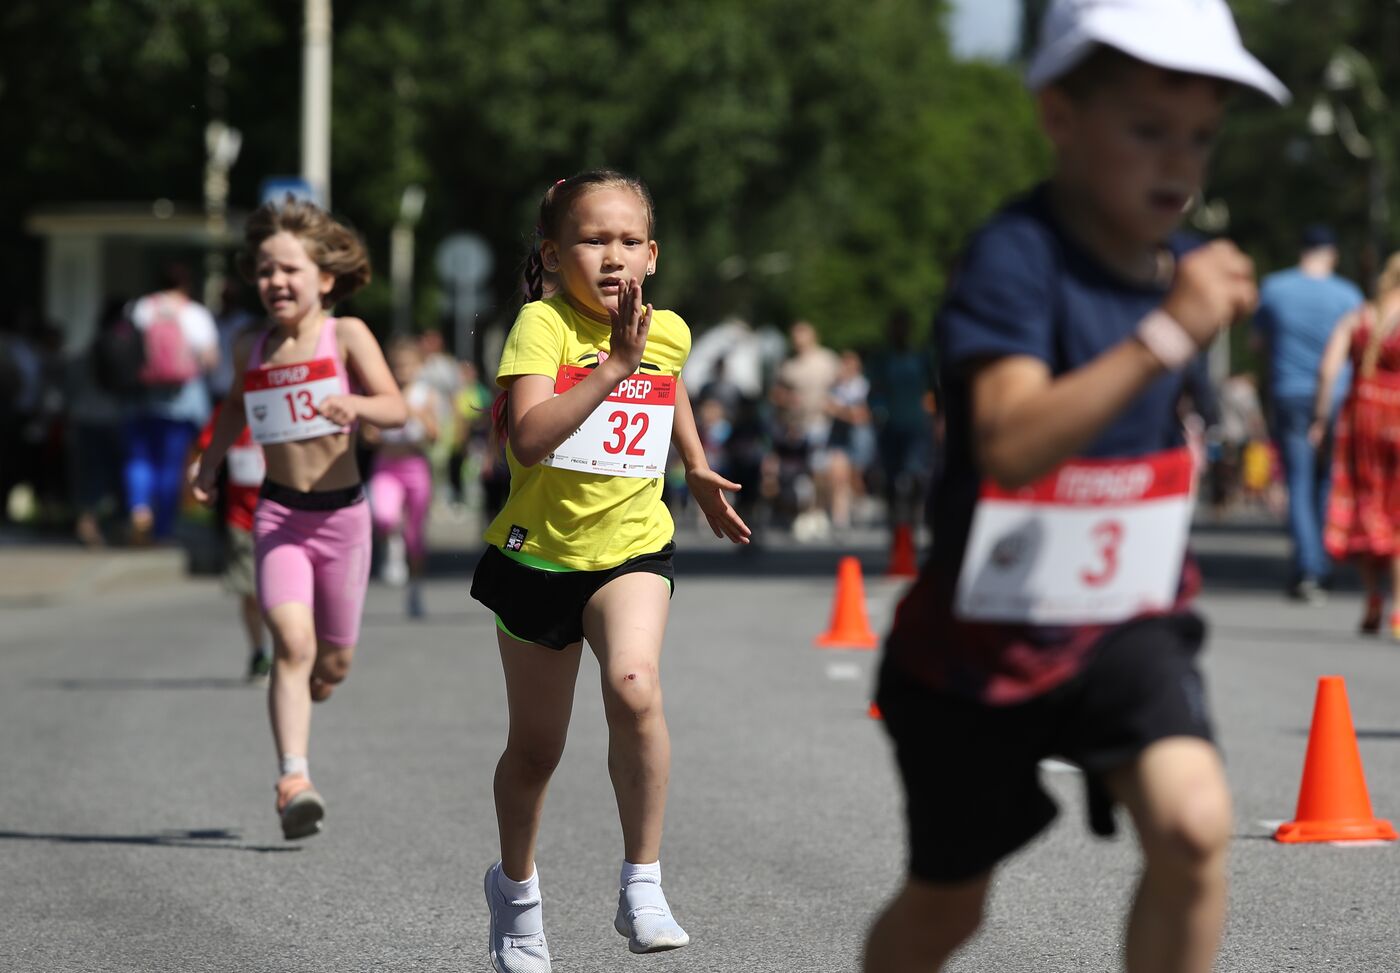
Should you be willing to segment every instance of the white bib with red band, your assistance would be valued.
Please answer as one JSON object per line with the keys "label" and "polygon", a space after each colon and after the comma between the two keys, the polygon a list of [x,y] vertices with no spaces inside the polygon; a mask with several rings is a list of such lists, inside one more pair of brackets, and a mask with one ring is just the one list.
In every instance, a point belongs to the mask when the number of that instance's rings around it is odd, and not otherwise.
{"label": "white bib with red band", "polygon": [[[542,462],[551,467],[589,473],[642,478],[659,478],[665,474],[675,410],[675,377],[667,375],[650,375],[639,372],[621,382],[573,434]],[[591,374],[590,369],[567,365],[560,368],[556,381],[555,395],[560,394],[576,386]]]}
{"label": "white bib with red band", "polygon": [[985,483],[976,508],[956,595],[956,615],[967,620],[1059,625],[1119,623],[1142,613],[1168,610],[1176,601],[1192,510],[1194,469],[1190,451],[1180,448],[1130,460],[1072,460],[1029,487],[1009,491]]}
{"label": "white bib with red band", "polygon": [[251,370],[245,373],[244,398],[248,424],[254,440],[260,444],[285,443],[345,432],[346,428],[325,418],[317,408],[327,397],[343,394],[343,389],[334,359],[324,358],[311,361]]}
{"label": "white bib with red band", "polygon": [[265,478],[266,468],[263,450],[257,445],[231,447],[226,454],[226,463],[229,482],[235,486],[250,487],[260,486]]}

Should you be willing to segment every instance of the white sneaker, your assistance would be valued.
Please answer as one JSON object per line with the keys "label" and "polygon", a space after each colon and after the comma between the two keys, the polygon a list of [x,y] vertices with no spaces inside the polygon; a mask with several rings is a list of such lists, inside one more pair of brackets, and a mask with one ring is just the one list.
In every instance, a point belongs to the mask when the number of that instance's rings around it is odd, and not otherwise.
{"label": "white sneaker", "polygon": [[690,943],[690,938],[675,920],[659,883],[645,878],[635,878],[629,882],[627,887],[619,892],[619,903],[614,925],[617,932],[628,939],[631,952],[639,954],[681,948]]}
{"label": "white sneaker", "polygon": [[407,582],[409,573],[406,561],[404,541],[400,534],[392,534],[386,540],[384,561],[381,571],[381,578],[385,583],[396,587],[403,586]]}
{"label": "white sneaker", "polygon": [[543,928],[541,898],[537,895],[532,900],[510,901],[501,892],[497,879],[500,869],[500,861],[486,871],[484,889],[490,915],[489,952],[492,969],[498,973],[551,973],[551,963]]}

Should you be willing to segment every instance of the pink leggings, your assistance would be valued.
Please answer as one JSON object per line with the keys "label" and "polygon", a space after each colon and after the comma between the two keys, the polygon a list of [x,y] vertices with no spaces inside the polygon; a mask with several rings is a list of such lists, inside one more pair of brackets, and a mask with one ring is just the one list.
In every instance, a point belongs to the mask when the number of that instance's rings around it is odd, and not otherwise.
{"label": "pink leggings", "polygon": [[432,494],[431,470],[427,458],[418,454],[388,458],[377,457],[369,484],[375,531],[384,536],[401,529],[407,554],[414,559],[424,556],[426,550],[424,529]]}
{"label": "pink leggings", "polygon": [[294,510],[264,496],[260,500],[254,516],[255,559],[259,602],[264,614],[285,603],[303,603],[312,609],[317,639],[341,646],[354,646],[358,639],[370,565],[370,520],[366,502],[327,511]]}

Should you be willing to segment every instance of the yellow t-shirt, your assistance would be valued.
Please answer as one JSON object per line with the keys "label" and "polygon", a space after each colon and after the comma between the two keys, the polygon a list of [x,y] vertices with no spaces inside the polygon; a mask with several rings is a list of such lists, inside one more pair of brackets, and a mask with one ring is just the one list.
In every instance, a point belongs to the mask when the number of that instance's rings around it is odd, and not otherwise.
{"label": "yellow t-shirt", "polygon": [[[675,525],[662,500],[663,480],[586,473],[537,464],[529,468],[520,464],[507,443],[511,490],[504,508],[487,529],[483,538],[490,544],[504,547],[509,539],[519,550],[577,570],[607,570],[637,556],[658,550],[672,539]],[[523,306],[507,338],[497,374],[497,383],[506,389],[518,375],[543,375],[554,379],[563,365],[596,367],[599,351],[609,351],[611,327],[580,314],[561,296]],[[690,330],[677,313],[655,309],[639,373],[679,376],[691,349]]]}

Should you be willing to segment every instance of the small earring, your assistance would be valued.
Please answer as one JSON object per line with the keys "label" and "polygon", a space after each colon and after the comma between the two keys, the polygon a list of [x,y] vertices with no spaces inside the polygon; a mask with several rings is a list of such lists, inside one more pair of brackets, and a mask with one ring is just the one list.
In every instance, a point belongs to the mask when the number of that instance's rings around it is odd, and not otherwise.
{"label": "small earring", "polygon": [[655,267],[649,267],[646,272],[646,275],[649,276],[653,275],[655,272]]}

